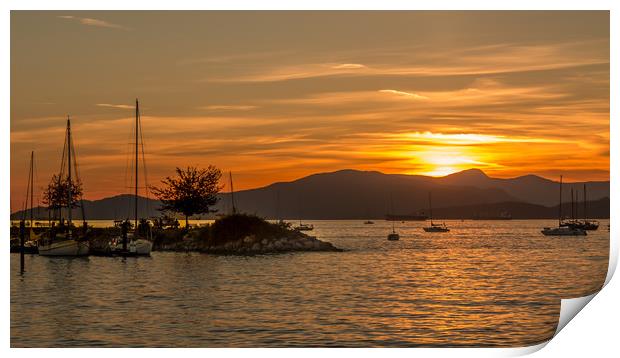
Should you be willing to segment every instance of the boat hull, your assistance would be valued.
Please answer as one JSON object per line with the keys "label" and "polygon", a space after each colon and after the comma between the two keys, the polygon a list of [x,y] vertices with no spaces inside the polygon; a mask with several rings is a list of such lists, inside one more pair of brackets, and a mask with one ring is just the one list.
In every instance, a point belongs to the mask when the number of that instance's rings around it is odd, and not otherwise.
{"label": "boat hull", "polygon": [[44,256],[84,256],[89,254],[89,245],[88,241],[64,240],[62,241],[57,241],[47,244],[40,245],[38,248],[39,255]]}
{"label": "boat hull", "polygon": [[400,239],[399,234],[395,233],[392,233],[388,234],[387,240],[392,241],[398,241]]}
{"label": "boat hull", "polygon": [[123,250],[122,242],[122,238],[118,237],[111,241],[109,245],[111,254],[139,256],[147,256],[151,254],[153,244],[150,240],[142,239],[129,239],[127,243],[127,249]]}
{"label": "boat hull", "polygon": [[586,236],[587,232],[584,230],[575,228],[563,227],[560,227],[556,228],[544,228],[541,232],[543,235],[548,236]]}
{"label": "boat hull", "polygon": [[425,227],[423,228],[425,232],[449,232],[450,230],[446,228],[438,227]]}

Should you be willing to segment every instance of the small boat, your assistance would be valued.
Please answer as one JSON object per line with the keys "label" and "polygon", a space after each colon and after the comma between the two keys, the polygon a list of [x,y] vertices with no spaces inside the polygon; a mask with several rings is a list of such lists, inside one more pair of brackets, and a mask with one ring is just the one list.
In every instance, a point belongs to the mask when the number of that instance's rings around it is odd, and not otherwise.
{"label": "small boat", "polygon": [[558,215],[558,227],[552,228],[546,227],[541,230],[541,233],[546,236],[586,236],[587,232],[580,228],[569,225],[562,221],[562,176],[560,176],[560,199]]}
{"label": "small boat", "polygon": [[387,239],[387,240],[392,241],[398,241],[400,238],[399,234],[394,231],[393,232],[388,234]]}
{"label": "small boat", "polygon": [[[62,219],[57,231],[55,226],[50,227],[49,237],[39,240],[38,251],[40,256],[81,256],[88,255],[90,250],[89,241],[85,236],[87,227],[84,221],[84,226],[83,235],[74,237],[72,219],[72,209],[74,205],[74,197],[72,191],[73,184],[72,177],[72,170],[74,165],[77,169],[77,164],[72,162],[72,155],[75,156],[75,152],[71,135],[70,119],[68,116],[67,123],[65,141],[65,148],[67,156],[66,167],[67,171],[66,180],[67,196],[66,200],[67,210],[67,225],[65,226]],[[63,167],[59,176],[59,186],[61,180],[64,180],[64,176]]]}
{"label": "small boat", "polygon": [[[33,197],[34,179],[34,152],[31,152],[29,173],[27,191],[22,220],[20,222],[19,235],[11,239],[10,244],[10,252],[22,252],[29,254],[34,254],[38,253],[38,242],[41,238],[41,234],[36,234],[34,228],[35,225],[34,220]],[[29,228],[28,237],[25,236],[26,226],[26,212],[29,212]],[[23,248],[22,246],[22,242],[21,235],[24,235]]]}
{"label": "small boat", "polygon": [[565,226],[560,227],[552,228],[546,227],[541,230],[541,233],[546,236],[586,236],[587,232],[582,229]]}
{"label": "small boat", "polygon": [[[388,234],[387,239],[389,241],[398,241],[400,238],[399,234],[395,232],[395,224],[393,220],[392,223],[392,232]],[[393,202],[392,195],[390,195],[390,211],[393,211]]]}
{"label": "small boat", "polygon": [[299,227],[298,225],[297,227],[296,225],[295,230],[300,231],[312,231],[314,228],[312,224],[304,224],[300,221]]}
{"label": "small boat", "polygon": [[[133,166],[134,170],[134,219],[133,232],[130,231],[132,224],[127,220],[123,222],[119,225],[121,229],[121,235],[112,239],[108,244],[111,253],[123,256],[149,256],[152,250],[153,242],[151,227],[151,223],[147,220],[138,218],[138,184],[140,156],[139,158],[141,144],[143,147],[139,105],[138,99],[136,99],[135,110],[135,146],[133,156],[135,162]],[[144,151],[142,147],[142,163],[145,165]]]}
{"label": "small boat", "polygon": [[368,220],[363,223],[366,225],[370,225],[374,224],[374,222],[370,220]]}
{"label": "small boat", "polygon": [[448,232],[450,231],[445,224],[446,223],[439,224],[435,224],[433,223],[432,214],[432,209],[431,194],[429,191],[429,208],[430,226],[425,227],[422,229],[426,232]]}

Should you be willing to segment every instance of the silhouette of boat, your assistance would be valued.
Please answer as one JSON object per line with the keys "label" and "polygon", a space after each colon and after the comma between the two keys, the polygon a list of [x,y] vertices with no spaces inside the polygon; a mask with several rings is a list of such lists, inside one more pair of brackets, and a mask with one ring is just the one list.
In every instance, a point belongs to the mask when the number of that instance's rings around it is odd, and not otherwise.
{"label": "silhouette of boat", "polygon": [[472,216],[472,220],[512,220],[512,218],[511,214],[505,211],[504,211],[497,215],[484,215],[476,214],[473,218]]}
{"label": "silhouette of boat", "polygon": [[301,222],[301,219],[299,225],[295,227],[295,230],[300,231],[312,231],[314,228],[315,227],[311,224],[305,224]]}
{"label": "silhouette of boat", "polygon": [[374,222],[370,220],[366,220],[368,221],[364,221],[364,224],[369,225],[374,224]]}
{"label": "silhouette of boat", "polygon": [[562,214],[562,176],[560,176],[560,199],[558,217],[558,227],[554,228],[546,227],[541,230],[541,233],[546,236],[583,236],[588,235],[586,231],[582,229],[565,225],[563,227]]}
{"label": "silhouette of boat", "polygon": [[395,214],[388,214],[385,216],[385,220],[390,221],[426,221],[428,218],[428,216],[423,214],[413,214],[409,215]]}
{"label": "silhouette of boat", "polygon": [[439,224],[435,224],[433,223],[432,214],[432,207],[431,194],[429,191],[429,208],[430,226],[425,227],[422,229],[426,232],[448,232],[450,231],[445,224],[446,223]]}
{"label": "silhouette of boat", "polygon": [[[395,224],[394,220],[390,220],[392,221],[392,232],[388,234],[387,239],[389,241],[398,241],[400,238],[399,234],[395,231]],[[391,193],[390,196],[390,212],[393,211],[393,201]]]}
{"label": "silhouette of boat", "polygon": [[121,236],[113,238],[109,244],[112,253],[125,256],[149,256],[151,252],[153,244],[151,225],[149,221],[145,219],[139,220],[138,215],[138,201],[140,150],[140,144],[142,144],[142,160],[144,166],[145,162],[140,116],[139,103],[136,98],[135,111],[135,129],[134,166],[134,219],[133,232],[130,232],[131,224],[128,220],[124,221],[121,225]]}
{"label": "silhouette of boat", "polygon": [[[66,152],[67,186],[67,226],[64,225],[64,221],[62,218],[58,230],[53,226],[50,230],[49,236],[39,241],[38,251],[40,256],[81,256],[89,254],[89,242],[86,237],[87,231],[87,226],[85,220],[83,227],[82,237],[74,236],[72,220],[72,214],[73,200],[72,187],[74,182],[72,178],[72,169],[76,170],[77,176],[77,163],[71,159],[76,156],[71,135],[71,131],[70,118],[68,117],[67,122],[63,156],[63,165],[64,163],[64,156]],[[58,178],[60,185],[64,179],[64,166],[61,165],[61,172]],[[82,210],[82,218],[84,221],[84,213]],[[81,206],[83,211],[83,203]]]}

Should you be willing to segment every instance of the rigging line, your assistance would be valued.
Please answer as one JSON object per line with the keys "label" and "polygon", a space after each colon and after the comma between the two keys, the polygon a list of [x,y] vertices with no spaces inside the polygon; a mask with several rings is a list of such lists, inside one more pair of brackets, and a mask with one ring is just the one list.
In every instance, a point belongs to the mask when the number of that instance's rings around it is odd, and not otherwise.
{"label": "rigging line", "polygon": [[140,145],[142,154],[142,158],[144,178],[144,185],[146,201],[146,210],[147,216],[150,212],[149,193],[148,187],[147,170],[145,156],[144,143],[144,139],[142,125],[142,113],[139,111],[138,116],[139,133]]}
{"label": "rigging line", "polygon": [[81,184],[78,168],[79,168],[77,155],[75,149],[74,141],[72,135],[71,139],[70,148],[72,154],[73,162],[73,167],[75,175],[76,188],[78,185],[82,185],[82,193],[80,193],[80,205],[82,217],[82,220],[85,221],[85,211],[84,206],[83,195],[84,189],[82,183]]}
{"label": "rigging line", "polygon": [[29,167],[28,181],[27,183],[26,194],[23,207],[22,214],[22,221],[25,221],[26,217],[26,216],[28,201],[30,194],[30,186],[32,171],[32,162],[30,162]]}
{"label": "rigging line", "polygon": [[[125,169],[124,188],[127,189],[124,193],[129,195],[131,192],[131,184],[133,181],[133,163],[132,159],[133,147],[131,141],[134,134],[134,130],[133,121],[129,120],[130,129],[127,133],[127,139],[125,142],[125,157],[126,161],[125,165]],[[131,217],[131,206],[128,201],[128,205],[125,205],[126,211],[125,219]],[[126,196],[125,199],[129,200],[129,196]]]}

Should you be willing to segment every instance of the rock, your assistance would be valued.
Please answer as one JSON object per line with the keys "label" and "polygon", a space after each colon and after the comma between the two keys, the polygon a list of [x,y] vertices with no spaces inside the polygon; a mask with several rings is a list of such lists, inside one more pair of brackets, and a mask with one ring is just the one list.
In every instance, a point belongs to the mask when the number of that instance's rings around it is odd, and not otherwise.
{"label": "rock", "polygon": [[253,252],[257,252],[261,251],[261,244],[259,243],[254,243],[256,244],[252,245],[251,250]]}
{"label": "rock", "polygon": [[265,238],[263,239],[262,239],[260,243],[264,246],[268,244],[269,241]]}
{"label": "rock", "polygon": [[255,237],[252,235],[248,235],[250,236],[246,236],[243,240],[243,243],[248,244],[253,243],[255,241]]}

